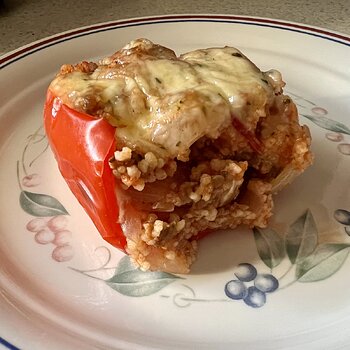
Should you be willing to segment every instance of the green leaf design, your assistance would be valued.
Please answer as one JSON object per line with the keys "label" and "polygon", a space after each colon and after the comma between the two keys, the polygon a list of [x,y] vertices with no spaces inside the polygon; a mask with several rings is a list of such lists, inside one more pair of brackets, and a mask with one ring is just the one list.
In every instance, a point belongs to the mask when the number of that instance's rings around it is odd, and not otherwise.
{"label": "green leaf design", "polygon": [[324,116],[319,116],[315,117],[310,115],[302,114],[300,114],[304,117],[308,119],[320,127],[324,129],[329,130],[335,132],[346,134],[350,135],[350,129],[345,125],[337,121],[331,119]]}
{"label": "green leaf design", "polygon": [[170,273],[162,272],[156,272],[148,271],[144,272],[136,268],[131,262],[129,257],[125,256],[119,262],[115,272],[114,276],[106,281],[109,286],[118,292],[126,296],[139,297],[151,295],[157,292],[177,279],[182,279],[182,278]]}
{"label": "green leaf design", "polygon": [[318,231],[312,214],[309,208],[305,213],[298,218],[289,228],[287,232],[285,241],[287,254],[292,264],[294,264],[299,261],[309,256],[315,249],[317,245],[318,241]]}
{"label": "green leaf design", "polygon": [[340,269],[343,264],[347,258],[349,254],[349,244],[344,244],[330,243],[328,244],[320,245],[315,251],[314,253],[299,263],[297,265],[296,273],[296,277],[299,282],[314,282],[323,280],[331,276]]}
{"label": "green leaf design", "polygon": [[61,215],[68,215],[67,211],[59,201],[55,198],[51,196],[43,194],[29,192],[27,191],[21,191],[19,201],[21,206],[24,211],[31,215],[38,217],[45,217]]}
{"label": "green leaf design", "polygon": [[135,270],[138,268],[134,265],[132,263],[129,256],[127,255],[125,255],[118,263],[114,275],[116,275],[120,274],[124,272]]}
{"label": "green leaf design", "polygon": [[279,265],[285,255],[284,242],[282,238],[277,234],[277,232],[272,229],[263,229],[255,228],[253,229],[255,241],[258,253],[263,262],[271,269]]}

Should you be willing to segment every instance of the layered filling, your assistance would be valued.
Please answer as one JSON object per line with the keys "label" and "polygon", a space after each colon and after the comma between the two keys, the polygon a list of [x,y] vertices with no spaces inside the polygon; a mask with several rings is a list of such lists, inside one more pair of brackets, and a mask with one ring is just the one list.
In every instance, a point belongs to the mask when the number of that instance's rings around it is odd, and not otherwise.
{"label": "layered filling", "polygon": [[133,42],[111,56],[101,60],[98,64],[83,62],[75,66],[65,65],[49,88],[72,108],[109,121],[116,129],[117,148],[110,164],[116,179],[116,193],[120,210],[119,221],[127,238],[127,251],[135,263],[143,269],[161,270],[186,274],[196,255],[198,238],[205,233],[219,229],[234,228],[240,225],[265,227],[272,212],[272,195],[289,183],[311,163],[310,136],[307,127],[299,125],[296,107],[288,96],[283,95],[283,80],[277,71],[262,72],[238,50],[230,47],[196,50],[178,57],[171,50],[142,39]]}

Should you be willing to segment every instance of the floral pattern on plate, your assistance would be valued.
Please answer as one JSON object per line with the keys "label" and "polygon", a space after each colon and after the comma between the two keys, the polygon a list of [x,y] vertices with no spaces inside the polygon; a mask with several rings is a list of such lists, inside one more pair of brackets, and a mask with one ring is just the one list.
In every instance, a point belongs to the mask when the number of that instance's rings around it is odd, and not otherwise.
{"label": "floral pattern on plate", "polygon": [[[74,254],[73,248],[70,244],[72,233],[67,229],[68,223],[67,215],[69,215],[64,206],[55,198],[49,195],[30,191],[24,189],[38,186],[41,182],[41,176],[36,173],[31,173],[30,170],[34,163],[45,153],[48,148],[48,143],[42,126],[32,134],[28,136],[27,141],[21,155],[21,159],[17,161],[17,176],[20,193],[19,202],[22,209],[27,213],[35,217],[27,223],[26,229],[35,234],[34,238],[37,243],[45,245],[52,244],[55,246],[52,252],[52,258],[58,262],[62,262],[70,260]],[[32,157],[28,156],[29,151],[35,147]],[[24,174],[21,180],[20,173]]]}
{"label": "floral pattern on plate", "polygon": [[311,101],[304,98],[294,93],[286,92],[292,96],[299,109],[299,115],[307,119],[322,128],[329,131],[325,134],[325,138],[329,141],[339,143],[337,149],[341,154],[346,155],[350,155],[350,142],[345,139],[344,134],[349,139],[350,132],[350,128],[344,124],[333,119],[326,117],[328,115],[328,111],[324,108],[317,105]]}
{"label": "floral pattern on plate", "polygon": [[[102,282],[120,294],[131,297],[145,297],[156,293],[176,281],[181,291],[173,294],[159,294],[162,299],[170,298],[177,307],[188,307],[194,302],[229,302],[241,300],[250,307],[259,308],[266,304],[268,295],[288,287],[297,282],[304,283],[321,281],[330,277],[342,267],[350,252],[350,243],[331,242],[319,244],[319,235],[317,226],[311,211],[308,209],[291,224],[285,232],[278,232],[272,227],[264,229],[254,228],[252,232],[255,241],[257,252],[263,264],[270,269],[270,273],[260,272],[253,264],[246,262],[240,263],[233,271],[232,278],[218,287],[218,298],[199,298],[193,288],[188,285],[191,279],[164,272],[141,271],[132,264],[128,256],[122,257],[116,266],[110,266],[112,252],[105,246],[97,247],[94,252],[103,251],[105,255],[105,261],[97,268],[83,270],[70,266],[68,268],[85,276]],[[47,194],[33,192],[23,189],[36,187],[41,181],[40,174],[30,172],[30,168],[49,147],[42,126],[29,136],[20,158],[17,162],[17,177],[20,190],[19,202],[22,209],[33,217],[25,226],[28,231],[35,233],[34,240],[40,244],[53,244],[52,258],[58,262],[65,262],[72,259],[74,252],[71,242],[72,233],[69,229],[68,211],[57,199]],[[328,111],[297,95],[289,92],[300,108],[304,110],[299,114],[321,128],[330,131],[325,134],[326,139],[333,142],[340,142],[350,135],[350,129],[345,125],[327,117]],[[343,226],[346,234],[350,236],[350,212],[345,209],[336,209],[333,215],[334,219]],[[345,155],[349,155],[350,143],[339,143],[338,150]],[[34,146],[38,148],[34,158],[27,157],[28,150]],[[287,268],[277,274],[276,269],[281,263],[287,261]],[[113,271],[108,279],[101,277],[100,272]]]}

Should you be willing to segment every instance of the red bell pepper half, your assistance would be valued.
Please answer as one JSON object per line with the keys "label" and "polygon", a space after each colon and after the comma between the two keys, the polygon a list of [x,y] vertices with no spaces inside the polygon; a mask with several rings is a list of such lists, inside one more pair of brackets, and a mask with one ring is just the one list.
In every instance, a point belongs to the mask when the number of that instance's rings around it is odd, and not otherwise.
{"label": "red bell pepper half", "polygon": [[[49,142],[58,164],[60,172],[71,190],[92,220],[100,233],[105,240],[117,248],[125,250],[126,238],[118,221],[119,209],[115,191],[116,181],[108,162],[116,149],[115,128],[102,118],[96,118],[87,114],[79,112],[63,104],[61,100],[48,91],[47,97],[44,109],[44,125]],[[252,132],[248,131],[238,118],[232,117],[233,125],[248,141],[253,150],[261,153],[261,143]],[[192,238],[198,240],[212,232],[207,230]]]}
{"label": "red bell pepper half", "polygon": [[87,114],[78,112],[65,105],[49,91],[47,97],[44,112],[44,123],[47,136],[56,159],[61,173],[73,193],[93,221],[103,238],[114,246],[125,250],[126,240],[118,220],[119,210],[115,190],[115,178],[108,164],[108,160],[112,157],[116,148],[115,133],[115,128],[102,118],[97,119]]}

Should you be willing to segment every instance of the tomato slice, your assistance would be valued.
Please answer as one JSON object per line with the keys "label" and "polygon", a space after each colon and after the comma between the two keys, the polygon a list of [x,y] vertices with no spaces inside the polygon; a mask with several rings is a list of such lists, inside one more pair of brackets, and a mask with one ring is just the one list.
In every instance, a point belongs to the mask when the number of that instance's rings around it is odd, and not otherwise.
{"label": "tomato slice", "polygon": [[125,250],[126,240],[118,220],[119,210],[115,190],[116,183],[115,178],[108,164],[108,160],[112,157],[116,148],[115,133],[115,128],[102,118],[97,119],[87,114],[78,112],[65,105],[49,91],[47,95],[44,111],[44,123],[47,136],[61,173],[71,190],[92,220],[103,238],[115,247]]}
{"label": "tomato slice", "polygon": [[237,131],[244,137],[245,137],[251,148],[258,153],[261,154],[262,152],[263,145],[253,132],[247,129],[247,128],[238,118],[233,115],[232,116],[232,124]]}

